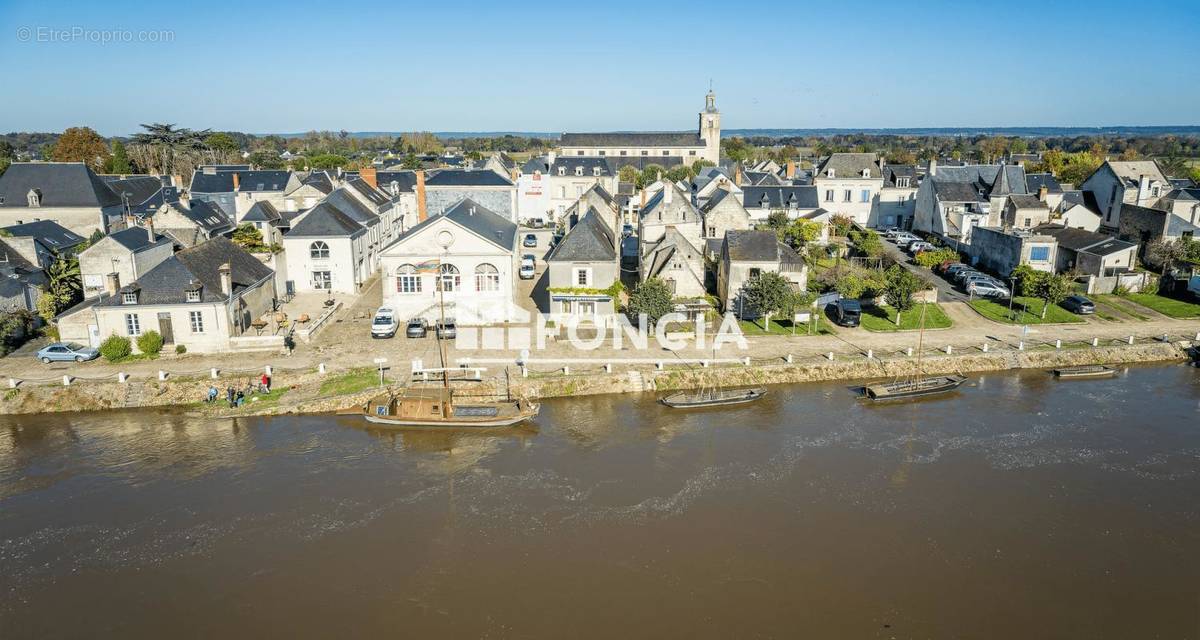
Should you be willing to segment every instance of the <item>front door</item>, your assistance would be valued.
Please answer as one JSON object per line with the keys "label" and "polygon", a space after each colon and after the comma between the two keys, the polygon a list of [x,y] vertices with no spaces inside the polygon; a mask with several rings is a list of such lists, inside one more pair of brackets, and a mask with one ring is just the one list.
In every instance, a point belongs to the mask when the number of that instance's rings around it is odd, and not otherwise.
{"label": "front door", "polygon": [[159,332],[163,339],[164,344],[173,344],[173,327],[171,319],[171,314],[168,312],[158,313],[158,318]]}

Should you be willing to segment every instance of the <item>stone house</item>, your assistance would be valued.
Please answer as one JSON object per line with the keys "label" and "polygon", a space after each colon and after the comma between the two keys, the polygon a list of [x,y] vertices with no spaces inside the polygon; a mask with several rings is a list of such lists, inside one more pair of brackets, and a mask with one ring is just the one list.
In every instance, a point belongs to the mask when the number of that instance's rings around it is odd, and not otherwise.
{"label": "stone house", "polygon": [[546,257],[549,300],[549,316],[558,322],[580,321],[605,325],[617,311],[617,300],[605,290],[620,280],[619,256],[620,232],[611,225],[616,216],[602,214],[601,210],[589,205],[584,215],[578,219]]}
{"label": "stone house", "polygon": [[971,264],[1006,278],[1019,265],[1025,264],[1036,270],[1052,273],[1056,271],[1058,245],[1055,237],[1035,231],[985,226],[975,227],[969,246],[963,247],[971,256]]}
{"label": "stone house", "polygon": [[114,273],[118,283],[134,282],[174,254],[174,243],[171,237],[154,232],[153,222],[148,223],[145,227],[132,226],[108,235],[79,253],[79,265],[82,281],[84,298],[89,298],[101,295],[105,291],[107,279]]}
{"label": "stone house", "polygon": [[915,211],[917,193],[919,185],[919,177],[917,167],[912,165],[884,165],[882,169],[883,181],[869,219],[878,228],[896,227],[903,229],[910,229]]}
{"label": "stone house", "polygon": [[[666,284],[674,297],[695,300],[704,298],[707,292],[705,287],[706,271],[706,263],[702,248],[694,246],[674,228],[670,226],[662,238],[647,248],[646,257],[642,264],[641,275],[642,281],[652,278],[658,278]],[[722,242],[725,234],[721,234]]]}
{"label": "stone house", "polygon": [[641,208],[638,225],[638,234],[643,247],[658,241],[665,233],[667,227],[673,227],[685,237],[696,247],[703,242],[703,219],[698,209],[692,204],[688,193],[675,184],[664,181],[660,190]]}
{"label": "stone house", "polygon": [[765,223],[772,212],[781,211],[790,219],[800,218],[821,208],[818,196],[817,187],[809,185],[797,186],[745,186],[741,188],[741,200],[753,223]]}
{"label": "stone house", "polygon": [[194,170],[188,191],[190,201],[204,201],[213,203],[232,220],[237,220],[257,202],[265,200],[270,201],[278,210],[286,210],[285,194],[298,190],[302,183],[295,174],[286,170],[250,170],[241,166],[222,166],[208,165]]}
{"label": "stone house", "polygon": [[379,217],[340,188],[314,207],[296,218],[282,240],[288,273],[285,289],[288,294],[324,291],[343,293],[358,293],[362,284],[376,271],[379,248]]}
{"label": "stone house", "polygon": [[1046,201],[1037,196],[1024,194],[1018,195],[1014,194],[1007,197],[1003,210],[1001,222],[1003,226],[1021,229],[1030,229],[1037,226],[1049,223],[1051,214],[1051,210]]}
{"label": "stone house", "polygon": [[491,212],[501,215],[515,223],[517,219],[517,189],[512,180],[493,171],[482,169],[441,169],[429,173],[424,179],[424,185],[418,179],[418,190],[423,189],[424,193],[418,192],[418,207],[424,201],[424,209],[421,215],[422,219],[442,214],[465,199],[469,199]]}
{"label": "stone house", "polygon": [[928,172],[918,187],[912,230],[938,235],[954,247],[971,244],[972,229],[982,226],[1001,226],[1001,212],[1009,195],[1027,193],[1024,168],[1014,165],[987,165],[939,166],[937,161],[930,161]]}
{"label": "stone house", "polygon": [[877,226],[876,221],[871,219],[872,211],[877,213],[876,200],[883,186],[883,165],[873,153],[833,153],[816,167],[813,181],[820,199],[820,206],[834,214],[847,215],[862,226]]}
{"label": "stone house", "polygon": [[774,232],[769,230],[731,230],[726,235],[722,247],[717,276],[717,295],[725,312],[733,311],[740,317],[752,317],[757,315],[757,311],[747,307],[741,297],[742,288],[749,281],[768,271],[778,273],[789,281],[797,291],[805,291],[807,286],[808,268],[802,258],[790,247],[778,240]]}
{"label": "stone house", "polygon": [[122,199],[103,179],[82,163],[39,162],[35,163],[13,163],[0,177],[0,227],[42,220],[53,221],[83,237],[88,237],[97,230],[106,233],[123,226],[125,213]]}
{"label": "stone house", "polygon": [[153,224],[158,231],[174,238],[177,243],[185,247],[195,246],[216,237],[230,234],[235,228],[233,221],[221,208],[212,202],[204,200],[193,200],[187,203],[180,201],[164,203],[153,216]]}
{"label": "stone house", "polygon": [[730,230],[743,230],[752,228],[751,218],[749,213],[732,190],[718,189],[715,193],[708,197],[700,208],[703,220],[702,233],[703,239],[712,240],[723,238],[726,232]]}
{"label": "stone house", "polygon": [[167,202],[177,202],[180,196],[178,187],[172,184],[170,178],[148,175],[103,175],[102,177],[110,188],[121,198],[126,214],[139,219],[151,215]]}
{"label": "stone house", "polygon": [[1103,278],[1109,278],[1135,269],[1138,247],[1136,243],[1126,242],[1107,235],[1081,229],[1064,227],[1060,225],[1042,225],[1033,230],[1036,234],[1053,237],[1058,245],[1055,270],[1061,273],[1075,273]]}
{"label": "stone house", "polygon": [[1150,207],[1173,187],[1156,161],[1150,160],[1126,161],[1110,161],[1105,162],[1080,184],[1080,189],[1091,193],[1101,209],[1103,227],[1110,230],[1120,229],[1120,217],[1125,204],[1141,207]]}

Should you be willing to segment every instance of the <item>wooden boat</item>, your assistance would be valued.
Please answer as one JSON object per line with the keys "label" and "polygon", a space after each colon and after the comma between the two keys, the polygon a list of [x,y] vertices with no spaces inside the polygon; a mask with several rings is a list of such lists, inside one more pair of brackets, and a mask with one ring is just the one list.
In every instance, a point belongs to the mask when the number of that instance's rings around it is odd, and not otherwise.
{"label": "wooden boat", "polygon": [[957,388],[966,381],[966,377],[954,375],[947,375],[903,381],[864,386],[866,396],[873,400],[890,400],[914,398],[948,392]]}
{"label": "wooden boat", "polygon": [[1117,371],[1113,368],[1102,365],[1088,365],[1062,368],[1052,370],[1055,376],[1062,379],[1099,378],[1110,377],[1116,375]]}
{"label": "wooden boat", "polygon": [[433,388],[429,389],[411,389],[398,394],[389,391],[373,398],[362,406],[361,414],[367,422],[398,427],[507,427],[533,418],[538,415],[540,405],[523,399],[516,399],[496,401],[480,401],[455,398],[453,392],[447,389]]}
{"label": "wooden boat", "polygon": [[748,403],[759,399],[766,394],[766,390],[761,388],[751,388],[747,389],[702,389],[696,392],[690,392],[684,391],[671,394],[660,399],[661,403],[672,408],[700,408],[731,405]]}

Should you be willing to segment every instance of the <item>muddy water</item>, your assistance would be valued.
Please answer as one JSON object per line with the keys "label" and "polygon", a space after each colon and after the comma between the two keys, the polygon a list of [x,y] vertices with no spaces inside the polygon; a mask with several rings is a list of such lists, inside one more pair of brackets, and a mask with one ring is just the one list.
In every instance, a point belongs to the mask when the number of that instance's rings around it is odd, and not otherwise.
{"label": "muddy water", "polygon": [[0,638],[305,637],[646,638],[1197,638],[1200,631],[1200,371],[1180,367],[1132,368],[1113,381],[1057,382],[1037,371],[980,376],[953,398],[882,408],[860,404],[841,384],[775,388],[763,403],[732,411],[677,414],[655,404],[652,397],[595,397],[547,402],[536,427],[490,434],[375,432],[348,418],[319,417],[205,421],[147,412],[0,419]]}

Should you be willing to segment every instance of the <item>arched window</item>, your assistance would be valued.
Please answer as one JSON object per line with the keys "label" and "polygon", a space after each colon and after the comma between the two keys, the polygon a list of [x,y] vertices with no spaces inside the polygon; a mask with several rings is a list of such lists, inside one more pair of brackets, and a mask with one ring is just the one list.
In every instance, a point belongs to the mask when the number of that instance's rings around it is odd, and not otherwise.
{"label": "arched window", "polygon": [[494,265],[487,263],[481,263],[475,269],[475,290],[478,292],[491,292],[500,290],[500,277],[498,269]]}
{"label": "arched window", "polygon": [[310,246],[310,257],[314,259],[325,259],[329,258],[329,246],[323,241],[315,241]]}
{"label": "arched window", "polygon": [[440,280],[442,291],[449,292],[453,292],[457,290],[461,283],[461,278],[459,271],[455,265],[447,263],[442,263],[439,268]]}
{"label": "arched window", "polygon": [[397,292],[404,294],[420,293],[422,291],[421,278],[415,266],[411,264],[403,264],[396,270],[396,280]]}

